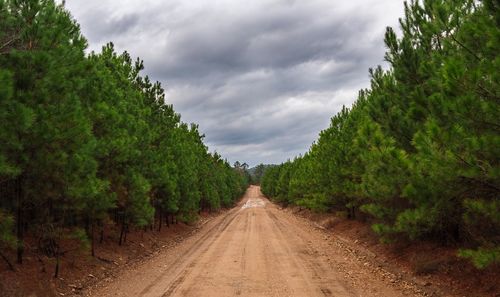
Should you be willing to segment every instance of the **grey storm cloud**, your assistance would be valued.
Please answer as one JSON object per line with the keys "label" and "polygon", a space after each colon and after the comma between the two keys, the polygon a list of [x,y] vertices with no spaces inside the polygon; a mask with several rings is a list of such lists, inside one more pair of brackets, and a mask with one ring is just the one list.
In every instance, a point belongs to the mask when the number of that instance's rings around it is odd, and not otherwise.
{"label": "grey storm cloud", "polygon": [[321,131],[328,126],[331,117],[345,105],[350,105],[356,98],[358,90],[369,86],[368,68],[383,64],[384,47],[383,36],[386,26],[397,27],[397,22],[403,11],[403,0],[350,0],[271,1],[267,0],[241,1],[229,0],[213,1],[193,0],[189,1],[133,0],[68,0],[66,6],[81,25],[83,34],[88,37],[91,50],[99,50],[104,43],[112,41],[119,50],[126,50],[145,61],[145,73],[166,87],[167,99],[182,116],[184,121],[198,123],[210,149],[218,151],[232,162],[239,160],[254,165],[261,163],[278,163],[305,152]]}

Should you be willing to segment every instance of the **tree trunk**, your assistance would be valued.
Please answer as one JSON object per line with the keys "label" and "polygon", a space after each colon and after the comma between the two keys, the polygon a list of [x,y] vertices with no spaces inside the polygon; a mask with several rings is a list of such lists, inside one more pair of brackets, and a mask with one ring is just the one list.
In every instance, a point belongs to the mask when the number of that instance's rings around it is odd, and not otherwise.
{"label": "tree trunk", "polygon": [[157,209],[155,206],[155,211],[154,218],[151,224],[149,225],[150,231],[154,231],[156,222],[156,215]]}
{"label": "tree trunk", "polygon": [[119,245],[121,246],[123,242],[125,233],[125,222],[123,222],[122,225],[120,235],[119,241]]}
{"label": "tree trunk", "polygon": [[54,278],[58,278],[59,274],[60,262],[60,256],[61,254],[59,245],[55,244],[54,251],[54,252],[56,259],[56,263],[55,267]]}
{"label": "tree trunk", "polygon": [[104,239],[104,225],[101,225],[100,236],[100,238],[99,243],[102,244]]}
{"label": "tree trunk", "polygon": [[92,257],[95,257],[95,242],[94,233],[95,225],[93,221],[92,222],[90,225],[90,231],[91,247],[91,253]]}
{"label": "tree trunk", "polygon": [[87,216],[86,214],[85,219],[85,230],[88,236],[89,234],[90,236],[91,229],[90,231],[91,227],[91,220],[88,214]]}
{"label": "tree trunk", "polygon": [[350,219],[354,219],[356,218],[355,211],[355,207],[349,207],[348,210],[348,218]]}
{"label": "tree trunk", "polygon": [[129,225],[127,224],[126,223],[125,230],[123,241],[125,243],[127,239],[127,236],[129,232]]}
{"label": "tree trunk", "polygon": [[161,232],[163,218],[162,216],[162,212],[160,209],[159,214],[159,221],[158,228],[158,232]]}
{"label": "tree trunk", "polygon": [[56,257],[56,264],[55,269],[54,278],[58,278],[59,272],[60,262],[60,258],[59,251],[57,248]]}
{"label": "tree trunk", "polygon": [[23,205],[23,198],[24,192],[22,183],[23,181],[21,176],[18,181],[17,202],[17,263],[22,264],[24,249],[24,243],[23,239],[24,235],[23,228],[23,213],[22,209]]}
{"label": "tree trunk", "polygon": [[0,250],[0,257],[6,262],[8,266],[11,271],[15,271],[15,269],[11,262],[8,259]]}

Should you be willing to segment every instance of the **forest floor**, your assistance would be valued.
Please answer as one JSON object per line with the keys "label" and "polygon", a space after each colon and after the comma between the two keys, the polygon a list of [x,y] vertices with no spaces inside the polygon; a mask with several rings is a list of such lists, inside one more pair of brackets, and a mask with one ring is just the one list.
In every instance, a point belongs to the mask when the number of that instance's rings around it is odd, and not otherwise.
{"label": "forest floor", "polygon": [[[100,283],[109,281],[122,271],[151,260],[157,255],[170,249],[203,228],[203,225],[217,217],[225,215],[225,211],[210,214],[202,213],[197,223],[193,225],[187,225],[183,223],[171,224],[167,227],[164,223],[159,233],[156,225],[154,230],[131,230],[122,246],[117,245],[120,232],[119,226],[107,225],[103,242],[96,244],[96,257],[91,257],[88,249],[78,249],[79,244],[77,240],[66,239],[61,242],[62,249],[68,251],[61,258],[60,272],[58,278],[53,277],[55,269],[55,259],[43,256],[36,252],[36,241],[33,235],[28,235],[26,239],[26,250],[22,265],[15,265],[16,271],[11,272],[5,262],[0,259],[0,297],[19,297],[23,296],[36,297],[48,297],[81,295],[85,288],[93,286]],[[14,264],[15,255],[14,251],[7,251],[7,255]]]}
{"label": "forest floor", "polygon": [[[330,214],[315,214],[297,207],[284,209],[272,203],[261,194],[259,187],[251,186],[237,207],[217,215],[203,216],[201,222],[195,226],[180,224],[162,230],[161,236],[154,232],[131,234],[125,247],[102,247],[97,251],[102,260],[73,258],[73,263],[63,262],[62,278],[55,281],[45,282],[31,282],[31,294],[2,294],[2,283],[0,283],[0,296],[218,296],[394,296],[499,296],[498,279],[498,268],[480,273],[464,261],[457,259],[452,249],[423,243],[417,246],[408,244],[381,245],[367,224],[335,217]],[[3,288],[15,288],[12,282],[18,281],[18,288],[26,285],[30,272],[11,272],[0,271],[0,280],[4,283]],[[31,273],[41,274],[39,268]],[[44,274],[50,274],[49,267]],[[24,273],[24,278],[18,274]]]}

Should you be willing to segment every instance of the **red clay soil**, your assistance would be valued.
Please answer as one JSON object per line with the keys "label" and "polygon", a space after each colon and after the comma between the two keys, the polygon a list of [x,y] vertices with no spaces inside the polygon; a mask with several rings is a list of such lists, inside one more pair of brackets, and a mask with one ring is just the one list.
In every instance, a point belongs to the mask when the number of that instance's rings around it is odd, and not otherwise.
{"label": "red clay soil", "polygon": [[[79,245],[76,241],[67,240],[62,243],[62,250],[72,250],[65,254],[61,259],[59,278],[54,279],[55,260],[35,253],[30,247],[35,246],[33,241],[29,236],[27,242],[27,250],[22,265],[15,265],[16,272],[10,271],[6,263],[0,258],[0,297],[9,296],[69,296],[76,295],[85,288],[99,282],[109,280],[121,270],[126,269],[159,253],[163,250],[170,248],[197,231],[202,225],[218,215],[202,214],[201,218],[195,226],[191,226],[181,223],[170,225],[169,229],[165,224],[160,232],[154,231],[132,230],[127,236],[127,240],[122,246],[118,246],[119,231],[109,226],[102,244],[96,244],[96,257],[91,257],[88,250],[78,249]],[[15,253],[9,250],[6,254],[13,264],[15,262]]]}
{"label": "red clay soil", "polygon": [[258,187],[251,186],[239,206],[207,223],[201,230],[180,244],[137,266],[127,270],[111,281],[85,291],[84,296],[156,297],[160,296],[211,297],[231,297],[235,296],[258,297],[300,297],[327,296],[386,297],[425,296],[419,289],[411,285],[395,284],[370,270],[351,253],[340,247],[337,240],[314,227],[307,221],[282,210],[262,196]]}
{"label": "red clay soil", "polygon": [[[456,249],[440,246],[434,243],[381,244],[367,224],[356,221],[341,219],[330,214],[315,214],[300,208],[282,208],[269,204],[265,210],[257,207],[247,209],[254,219],[267,213],[278,222],[258,220],[245,229],[242,224],[248,220],[235,220],[221,233],[214,234],[212,238],[235,239],[242,235],[256,236],[255,230],[264,230],[282,224],[289,227],[272,231],[279,235],[283,232],[296,241],[285,242],[289,247],[290,256],[298,256],[317,264],[323,268],[322,273],[335,270],[335,279],[362,292],[359,296],[382,296],[393,296],[382,292],[395,290],[403,296],[491,296],[500,297],[500,270],[497,266],[481,271],[477,270],[467,261],[456,257]],[[24,265],[16,265],[16,272],[9,271],[6,264],[0,259],[0,296],[70,296],[87,294],[91,288],[108,289],[139,281],[137,272],[145,266],[148,273],[154,273],[148,267],[158,266],[158,260],[184,258],[182,251],[190,247],[190,242],[204,236],[208,239],[213,226],[225,221],[235,210],[210,216],[203,214],[197,226],[190,226],[180,223],[169,228],[163,227],[162,232],[136,230],[128,234],[127,242],[122,246],[117,245],[119,230],[107,230],[103,244],[98,244],[96,250],[97,258],[91,257],[88,251],[74,250],[65,254],[62,258],[59,279],[53,279],[55,260],[37,256],[29,247],[35,244],[28,242]],[[72,250],[78,246],[75,242],[65,241],[63,250]],[[274,242],[253,240],[252,243],[266,245]],[[12,251],[7,254],[12,261],[15,255]],[[237,241],[231,247],[236,250],[239,246]],[[219,266],[208,264],[207,269]],[[295,254],[294,246],[299,247]],[[126,279],[127,273],[133,275]],[[204,282],[192,282],[199,285]],[[324,286],[333,285],[325,282]],[[189,284],[189,276],[185,282]],[[287,229],[293,227],[293,232]],[[205,250],[210,251],[210,246]]]}
{"label": "red clay soil", "polygon": [[336,237],[345,243],[346,247],[355,251],[361,259],[371,259],[370,264],[375,267],[380,267],[394,276],[394,281],[405,281],[416,284],[428,294],[436,296],[465,296],[469,297],[482,296],[500,297],[500,265],[494,265],[484,270],[478,270],[468,261],[457,256],[457,248],[447,247],[431,242],[413,242],[386,244],[380,242],[377,236],[371,229],[368,223],[337,217],[331,214],[317,214],[305,209],[297,207],[291,207],[286,210],[301,218],[311,221],[313,225],[327,233]]}

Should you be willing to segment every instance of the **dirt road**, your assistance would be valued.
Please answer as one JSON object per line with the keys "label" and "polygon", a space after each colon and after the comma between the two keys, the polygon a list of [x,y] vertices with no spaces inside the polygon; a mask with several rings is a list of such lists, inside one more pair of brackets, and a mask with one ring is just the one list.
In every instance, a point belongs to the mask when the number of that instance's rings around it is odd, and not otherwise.
{"label": "dirt road", "polygon": [[200,296],[209,297],[238,296],[338,296],[410,296],[406,293],[375,275],[347,253],[335,248],[334,241],[304,222],[285,212],[262,196],[259,187],[251,186],[239,206],[204,225],[200,231],[174,248],[166,250],[153,259],[125,272],[102,288],[87,292],[91,296]]}

